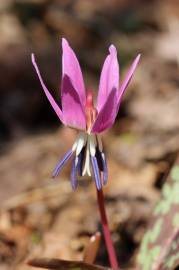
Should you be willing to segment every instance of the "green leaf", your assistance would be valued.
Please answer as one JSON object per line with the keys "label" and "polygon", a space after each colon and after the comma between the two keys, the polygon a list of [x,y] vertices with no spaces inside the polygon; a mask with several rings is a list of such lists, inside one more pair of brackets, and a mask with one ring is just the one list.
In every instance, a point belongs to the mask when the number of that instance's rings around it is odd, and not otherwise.
{"label": "green leaf", "polygon": [[143,238],[139,251],[137,258],[137,269],[146,270],[153,270],[151,269],[160,270],[172,270],[179,266],[179,252],[177,252],[179,249],[179,157],[178,157],[170,173],[167,178],[162,190],[162,195],[161,199],[157,204],[153,212],[150,223],[148,229]]}
{"label": "green leaf", "polygon": [[173,167],[171,171],[171,178],[175,181],[179,181],[179,166],[177,165]]}

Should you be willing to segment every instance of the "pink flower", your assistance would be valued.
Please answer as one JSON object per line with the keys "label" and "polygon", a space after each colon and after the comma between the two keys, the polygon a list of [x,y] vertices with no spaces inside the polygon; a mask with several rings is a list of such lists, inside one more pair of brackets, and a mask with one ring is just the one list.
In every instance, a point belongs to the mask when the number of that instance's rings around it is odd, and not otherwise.
{"label": "pink flower", "polygon": [[58,175],[61,169],[71,157],[72,161],[71,182],[74,190],[77,186],[77,176],[87,175],[91,176],[91,167],[93,172],[97,189],[100,190],[103,184],[107,183],[107,170],[106,161],[100,137],[98,134],[112,127],[118,112],[122,96],[136,68],[140,58],[140,55],[137,56],[130,67],[124,80],[120,86],[119,83],[119,67],[116,48],[113,44],[109,48],[109,53],[104,62],[100,78],[98,94],[96,104],[94,104],[92,91],[86,91],[80,66],[75,54],[69,45],[66,39],[62,38],[62,51],[63,49],[62,62],[61,107],[58,105],[48,90],[43,81],[40,72],[36,63],[34,54],[32,54],[32,62],[36,71],[42,87],[49,101],[60,120],[66,126],[74,128],[80,131],[77,139],[71,149],[66,153],[64,157],[57,165],[53,173],[54,177]]}

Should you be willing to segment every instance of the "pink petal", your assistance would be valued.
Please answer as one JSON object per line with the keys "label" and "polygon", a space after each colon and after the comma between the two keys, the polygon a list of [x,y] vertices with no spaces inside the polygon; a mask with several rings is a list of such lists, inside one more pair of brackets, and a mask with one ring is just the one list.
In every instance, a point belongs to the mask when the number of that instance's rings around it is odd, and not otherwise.
{"label": "pink petal", "polygon": [[133,62],[127,73],[123,82],[121,86],[120,86],[118,99],[118,103],[120,103],[120,101],[124,92],[128,85],[130,81],[137,66],[139,62],[141,56],[139,53]]}
{"label": "pink petal", "polygon": [[44,83],[40,73],[39,69],[35,60],[35,58],[34,54],[31,54],[31,57],[32,63],[35,69],[37,74],[42,87],[50,103],[60,120],[63,122],[63,117],[62,112],[60,108],[57,104],[56,102],[48,90]]}
{"label": "pink petal", "polygon": [[73,87],[79,95],[82,104],[84,107],[86,100],[85,88],[84,84],[82,72],[77,58],[74,52],[69,45],[66,39],[63,38],[62,41],[62,51],[63,49],[62,62],[63,70],[62,72],[64,77],[65,73],[70,79],[73,86]]}
{"label": "pink petal", "polygon": [[105,130],[106,129],[110,128],[113,124],[115,120],[116,116],[117,102],[117,90],[114,88],[113,88],[106,100],[96,119],[93,125],[92,130],[93,133],[99,133]]}
{"label": "pink petal", "polygon": [[63,79],[62,80],[62,88],[61,92],[62,98],[62,104],[63,118],[66,124],[67,125],[71,127],[84,130],[85,128],[86,130],[86,120],[83,106],[82,105],[78,94],[74,88],[70,79],[67,75],[64,75]]}
{"label": "pink petal", "polygon": [[99,89],[97,100],[97,108],[99,112],[100,110],[104,104],[110,92],[113,88],[118,89],[119,87],[119,66],[117,57],[117,53],[116,49],[114,45],[109,46],[109,50],[110,54],[106,57],[105,62],[104,62],[100,78]]}

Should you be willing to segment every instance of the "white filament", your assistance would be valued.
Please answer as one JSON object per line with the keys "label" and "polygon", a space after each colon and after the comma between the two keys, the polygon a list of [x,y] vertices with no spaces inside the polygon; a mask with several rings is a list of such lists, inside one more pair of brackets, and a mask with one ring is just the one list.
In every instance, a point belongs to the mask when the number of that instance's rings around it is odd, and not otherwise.
{"label": "white filament", "polygon": [[89,145],[89,141],[88,139],[87,143],[85,157],[85,162],[82,174],[83,176],[86,175],[91,176],[90,165],[90,156]]}
{"label": "white filament", "polygon": [[97,146],[101,153],[103,149],[102,144],[101,138],[97,135],[92,134],[88,134],[84,132],[80,132],[79,136],[78,137],[72,147],[72,151],[75,152],[76,152],[75,165],[77,166],[78,161],[78,157],[84,147],[85,147],[84,160],[84,164],[82,173],[83,177],[85,175],[91,176],[91,169],[90,160],[90,156],[94,157],[96,153],[96,148]]}
{"label": "white filament", "polygon": [[87,139],[87,134],[83,133],[82,132],[80,137],[79,137],[77,146],[76,151],[76,155],[77,157],[80,153],[82,149],[86,143]]}
{"label": "white filament", "polygon": [[95,157],[93,156],[95,156],[97,143],[96,136],[94,135],[90,135],[88,136],[89,144],[90,152],[91,156]]}
{"label": "white filament", "polygon": [[76,155],[77,157],[80,153],[82,149],[86,143],[87,139],[87,134],[83,132],[80,132],[80,133],[77,139],[73,145],[72,147],[72,151],[75,152],[76,150]]}

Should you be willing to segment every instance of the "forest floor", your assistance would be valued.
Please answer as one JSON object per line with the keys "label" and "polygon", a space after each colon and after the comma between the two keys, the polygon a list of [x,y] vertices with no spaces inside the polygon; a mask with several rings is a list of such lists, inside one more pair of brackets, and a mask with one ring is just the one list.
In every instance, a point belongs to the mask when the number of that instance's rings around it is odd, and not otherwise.
{"label": "forest floor", "polygon": [[[55,120],[50,124],[51,118],[57,117],[52,112],[50,117],[46,115],[50,110],[46,101],[42,95],[36,96],[32,94],[35,88],[39,89],[39,82],[33,83],[36,79],[29,62],[25,60],[33,46],[38,50],[42,64],[50,58],[56,57],[50,45],[51,35],[58,31],[71,37],[71,41],[76,47],[85,48],[85,41],[94,42],[93,51],[94,57],[82,50],[79,57],[83,64],[87,63],[86,73],[87,79],[91,84],[97,85],[96,78],[99,74],[99,68],[102,62],[103,53],[99,54],[100,46],[104,52],[108,45],[105,40],[105,36],[99,33],[104,27],[117,47],[123,63],[122,78],[137,51],[142,53],[142,58],[123,100],[118,118],[113,128],[102,136],[106,152],[109,172],[108,184],[104,189],[106,206],[109,222],[119,261],[123,269],[128,269],[133,267],[140,242],[150,220],[151,211],[161,195],[161,188],[179,150],[179,50],[178,27],[179,5],[174,1],[150,1],[136,1],[130,11],[133,16],[129,16],[130,20],[125,20],[119,32],[116,11],[118,1],[112,1],[109,18],[107,14],[108,6],[90,4],[87,0],[86,6],[79,0],[73,7],[73,13],[66,12],[65,5],[62,0],[60,9],[55,9],[56,1],[51,4],[47,5],[47,1],[39,1],[38,9],[34,3],[26,7],[21,1],[17,1],[16,6],[10,12],[8,7],[1,7],[2,16],[0,20],[10,27],[14,24],[17,42],[15,51],[9,53],[7,47],[8,35],[0,23],[0,33],[6,37],[0,42],[1,62],[0,71],[7,71],[7,77],[5,81],[1,73],[0,88],[2,92],[1,117],[2,128],[0,166],[0,201],[1,205],[0,214],[0,270],[27,270],[31,269],[25,262],[31,257],[50,257],[74,260],[80,260],[91,235],[101,229],[96,197],[94,181],[90,179],[81,179],[77,190],[73,192],[69,182],[70,167],[69,163],[55,180],[51,178],[51,173],[59,159],[72,145],[77,135],[75,131],[61,126],[57,127]],[[38,11],[42,20],[19,23],[27,10]],[[109,265],[106,251],[102,240],[97,260],[98,264]],[[50,70],[49,79],[50,85],[54,85],[58,72],[54,70],[58,62],[56,60],[54,69]],[[26,52],[18,50],[34,36],[34,41]],[[129,11],[129,4],[126,0],[126,7],[120,2],[118,9]],[[41,39],[45,41],[47,45],[46,49],[40,51],[40,43]],[[73,34],[72,27],[77,31],[82,31],[79,40]],[[63,31],[57,27],[63,22]],[[84,12],[84,18],[80,16],[80,9]],[[21,79],[22,70],[27,74]],[[25,95],[26,85],[30,92]],[[64,19],[59,20],[58,11]],[[102,16],[96,17],[100,9]],[[44,74],[48,72],[43,65]],[[95,27],[99,28],[99,32],[95,32]],[[14,74],[10,73],[13,65]],[[42,9],[46,15],[42,17]],[[50,60],[50,68],[54,62]],[[11,6],[13,1],[7,1]],[[18,69],[14,70],[17,63]],[[25,62],[27,66],[24,70]],[[13,62],[11,67],[11,58]]]}

